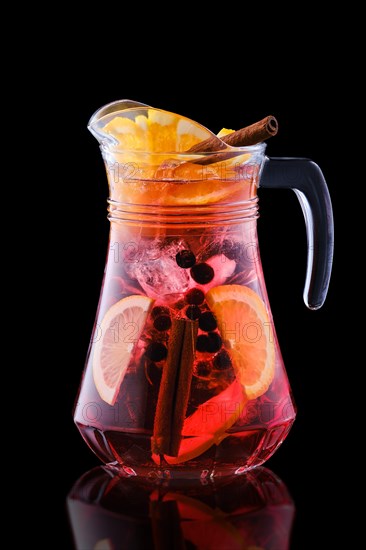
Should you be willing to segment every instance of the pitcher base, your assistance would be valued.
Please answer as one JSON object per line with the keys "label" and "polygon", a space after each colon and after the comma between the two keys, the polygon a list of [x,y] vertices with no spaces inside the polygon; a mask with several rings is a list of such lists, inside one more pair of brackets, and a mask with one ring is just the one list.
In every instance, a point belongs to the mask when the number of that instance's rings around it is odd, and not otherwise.
{"label": "pitcher base", "polygon": [[100,459],[111,467],[121,469],[128,475],[153,478],[182,479],[207,479],[211,477],[238,475],[262,464],[274,453],[287,436],[295,419],[291,419],[279,424],[226,434],[219,443],[214,443],[214,436],[187,437],[182,441],[181,446],[180,456],[174,457],[155,455],[151,453],[151,434],[141,429],[141,433],[112,430],[102,431],[94,427],[78,424],[79,429],[88,445]]}

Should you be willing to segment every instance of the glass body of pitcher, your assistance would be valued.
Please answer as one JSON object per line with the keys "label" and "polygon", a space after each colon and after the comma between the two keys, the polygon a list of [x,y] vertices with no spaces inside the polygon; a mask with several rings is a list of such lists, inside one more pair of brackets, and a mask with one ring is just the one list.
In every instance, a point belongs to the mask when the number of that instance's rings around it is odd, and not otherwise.
{"label": "glass body of pitcher", "polygon": [[[75,408],[74,419],[85,441],[101,460],[121,467],[133,475],[172,477],[199,477],[240,473],[264,463],[285,439],[294,421],[296,412],[275,331],[265,286],[257,241],[258,185],[295,188],[302,204],[307,224],[309,245],[308,272],[305,294],[308,307],[318,308],[324,300],[329,280],[332,248],[331,206],[323,178],[317,166],[303,159],[265,159],[264,144],[231,150],[231,156],[220,153],[199,155],[155,153],[121,150],[118,144],[100,131],[102,116],[97,117],[97,134],[105,161],[110,188],[109,217],[111,224],[108,256],[96,321],[83,378]],[[133,122],[143,108],[127,110]],[[317,177],[323,184],[314,191],[314,181]],[[300,176],[309,169],[312,177]]]}

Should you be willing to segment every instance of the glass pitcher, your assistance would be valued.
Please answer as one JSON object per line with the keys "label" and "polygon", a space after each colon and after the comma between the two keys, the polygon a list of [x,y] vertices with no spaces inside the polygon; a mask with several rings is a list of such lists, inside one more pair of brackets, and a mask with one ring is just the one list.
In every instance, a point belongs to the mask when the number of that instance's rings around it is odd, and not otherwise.
{"label": "glass pitcher", "polygon": [[[102,291],[82,382],[75,407],[74,419],[85,441],[101,460],[127,469],[131,475],[173,477],[200,477],[239,474],[265,462],[285,439],[294,421],[296,412],[274,327],[263,275],[257,240],[258,187],[291,188],[297,194],[304,213],[308,242],[308,260],[304,299],[310,309],[319,309],[325,300],[331,271],[333,248],[333,219],[329,193],[320,168],[309,159],[265,157],[265,143],[243,147],[229,147],[205,128],[184,117],[125,100],[105,106],[93,115],[88,127],[100,143],[110,189],[109,205],[110,239]],[[193,144],[217,139],[216,151],[188,152]]]}

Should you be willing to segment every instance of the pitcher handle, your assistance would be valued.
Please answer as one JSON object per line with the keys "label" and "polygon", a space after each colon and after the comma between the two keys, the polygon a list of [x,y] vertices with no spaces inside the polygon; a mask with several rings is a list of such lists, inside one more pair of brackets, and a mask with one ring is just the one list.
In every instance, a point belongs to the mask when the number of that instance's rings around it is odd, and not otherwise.
{"label": "pitcher handle", "polygon": [[267,158],[263,170],[260,180],[260,187],[267,188],[273,188],[292,189],[296,194],[301,205],[305,220],[307,235],[307,267],[305,284],[303,296],[306,306],[313,310],[319,309],[323,304],[327,294],[332,268],[334,241],[334,230],[332,205],[327,185],[320,167],[311,160],[303,158]]}

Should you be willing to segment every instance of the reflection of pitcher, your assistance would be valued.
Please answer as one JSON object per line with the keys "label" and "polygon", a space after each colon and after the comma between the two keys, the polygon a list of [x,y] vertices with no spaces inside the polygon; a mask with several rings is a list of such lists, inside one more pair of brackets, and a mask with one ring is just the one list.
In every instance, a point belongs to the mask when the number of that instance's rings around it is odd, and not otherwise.
{"label": "reflection of pitcher", "polygon": [[75,411],[75,420],[86,442],[103,461],[127,466],[140,475],[145,475],[154,470],[164,475],[200,476],[239,473],[263,463],[277,448],[287,435],[295,417],[293,402],[273,324],[258,250],[256,222],[258,215],[257,185],[294,189],[303,207],[308,235],[308,268],[304,296],[308,308],[317,309],[323,304],[328,286],[332,261],[333,227],[331,203],[321,171],[313,162],[303,159],[265,159],[265,143],[234,147],[236,133],[222,132],[222,140],[198,124],[183,117],[130,102],[117,102],[99,110],[91,119],[89,128],[99,141],[106,166],[110,190],[109,217],[111,224],[109,252],[96,322],[84,376]]}
{"label": "reflection of pitcher", "polygon": [[122,548],[160,549],[191,548],[210,550],[222,549],[241,550],[287,550],[294,516],[294,505],[283,482],[267,469],[261,468],[240,477],[217,479],[213,482],[194,480],[183,482],[165,481],[157,486],[152,478],[143,482],[135,477],[129,477],[122,471],[117,473],[108,468],[98,467],[83,475],[70,492],[68,499],[68,508],[76,549],[115,550]]}

